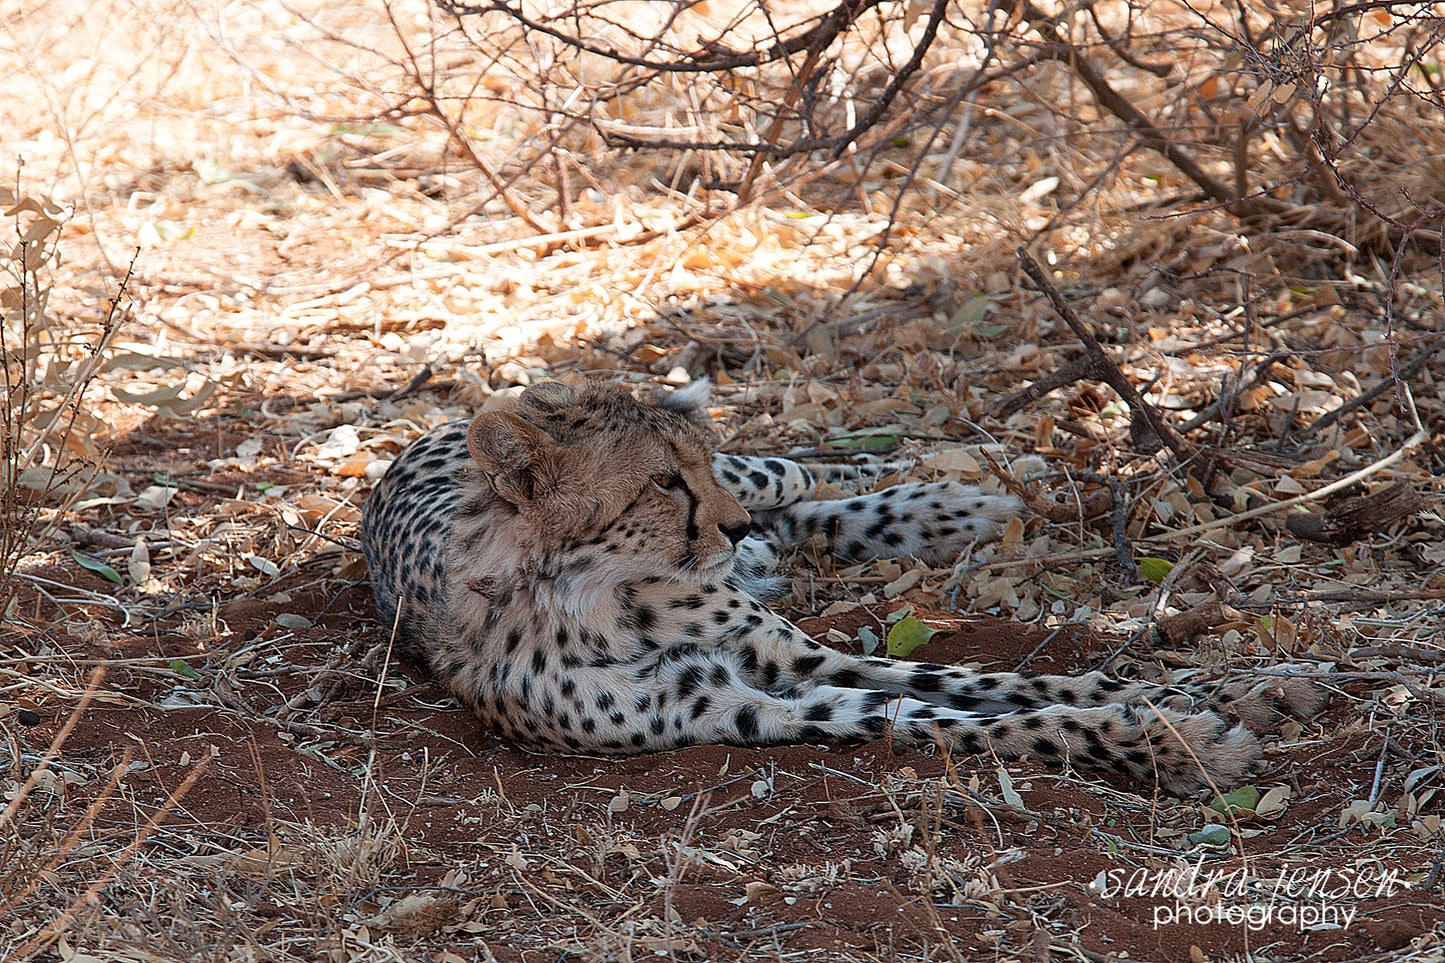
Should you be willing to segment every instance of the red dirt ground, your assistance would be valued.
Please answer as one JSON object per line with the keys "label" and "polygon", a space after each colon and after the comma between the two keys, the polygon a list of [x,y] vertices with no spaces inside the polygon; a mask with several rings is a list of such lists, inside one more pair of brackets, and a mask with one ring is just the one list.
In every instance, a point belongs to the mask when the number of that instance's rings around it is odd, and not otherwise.
{"label": "red dirt ground", "polygon": [[[1401,893],[1351,902],[1359,916],[1350,928],[1301,931],[1277,921],[1254,932],[1244,925],[1154,923],[1175,906],[1170,897],[1092,895],[1087,885],[1103,872],[1169,868],[1167,853],[1203,824],[1200,807],[1101,790],[1028,763],[1007,766],[1024,809],[1002,805],[996,763],[978,758],[951,760],[880,741],[854,749],[710,747],[621,759],[521,753],[502,744],[407,669],[392,665],[379,691],[375,667],[340,657],[335,698],[319,708],[276,719],[276,709],[303,691],[341,651],[383,641],[364,586],[336,589],[296,579],[223,611],[227,634],[195,641],[156,624],[88,646],[87,656],[111,661],[103,698],[90,708],[64,746],[63,765],[86,779],[68,787],[62,821],[81,811],[125,749],[135,749],[124,806],[103,809],[95,830],[123,832],[161,804],[202,757],[215,757],[148,845],[182,849],[235,895],[248,879],[294,878],[322,887],[296,826],[346,839],[363,819],[395,821],[406,846],[367,891],[336,893],[337,907],[433,957],[444,949],[471,959],[481,942],[499,961],[555,959],[559,947],[596,950],[625,929],[624,918],[675,924],[647,945],[706,959],[743,959],[753,953],[904,954],[948,944],[965,956],[1065,948],[1155,960],[1218,959],[1253,953],[1280,959],[1354,960],[1405,946],[1440,920],[1442,900]],[[1287,808],[1277,819],[1246,824],[1245,853],[1276,853],[1338,831],[1333,820],[1349,798],[1335,767],[1369,767],[1359,739],[1320,743],[1306,739],[1270,757],[1266,784],[1290,784],[1309,804]],[[957,624],[915,655],[940,662],[973,662],[1038,671],[1078,671],[1096,664],[1111,642],[1073,625],[1051,637],[1031,626],[918,612],[925,619]],[[266,894],[241,898],[256,917],[306,931],[317,924],[308,914]],[[40,723],[22,730],[25,744],[40,753],[67,719],[58,708],[39,702]],[[817,637],[887,614],[877,606],[801,623]],[[383,912],[408,892],[435,897],[411,915]],[[317,620],[310,629],[280,629],[275,617],[287,612]],[[1205,864],[1226,872],[1243,866],[1236,849]],[[1252,874],[1269,880],[1278,866],[1250,865]],[[97,591],[103,579],[69,573]]]}

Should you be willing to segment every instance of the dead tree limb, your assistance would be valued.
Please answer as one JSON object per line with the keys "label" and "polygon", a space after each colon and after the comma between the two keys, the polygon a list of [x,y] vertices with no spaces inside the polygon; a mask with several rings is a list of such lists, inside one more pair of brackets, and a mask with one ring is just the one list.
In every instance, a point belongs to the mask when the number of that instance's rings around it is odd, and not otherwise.
{"label": "dead tree limb", "polygon": [[1373,494],[1348,499],[1330,511],[1292,514],[1286,520],[1286,528],[1299,538],[1336,545],[1344,545],[1383,530],[1390,525],[1424,509],[1424,499],[1408,481],[1401,481]]}
{"label": "dead tree limb", "polygon": [[1160,618],[1154,625],[1163,641],[1174,646],[1181,646],[1200,636],[1212,634],[1221,626],[1234,622],[1248,624],[1251,620],[1248,616],[1218,601],[1211,601],[1193,607],[1177,614]]}
{"label": "dead tree limb", "polygon": [[1326,413],[1310,424],[1292,433],[1286,433],[1285,437],[1296,442],[1308,435],[1313,435],[1334,424],[1350,412],[1377,399],[1391,388],[1414,377],[1422,371],[1431,358],[1445,345],[1445,333],[1435,336],[1411,359],[1396,372],[1394,377],[1384,378],[1372,388],[1345,402],[1341,406]]}
{"label": "dead tree limb", "polygon": [[[989,470],[1009,491],[1023,500],[1030,511],[1052,522],[1066,524],[1082,521],[1089,522],[1113,511],[1114,499],[1109,488],[1103,487],[1095,490],[1086,497],[1078,495],[1075,488],[1072,504],[1038,494],[1017,480],[1010,472],[1003,468],[989,451],[985,449],[980,452]],[[1107,481],[1103,479],[1094,479],[1106,485]],[[1088,478],[1080,478],[1075,481],[1092,480]]]}
{"label": "dead tree limb", "polygon": [[621,64],[664,73],[719,73],[776,62],[808,50],[825,48],[867,11],[879,5],[883,0],[845,0],[818,18],[817,23],[809,29],[770,45],[760,45],[758,49],[744,52],[731,51],[717,43],[710,44],[705,55],[702,50],[681,54],[675,59],[653,59],[629,55],[610,46],[604,47],[526,15],[521,8],[501,0],[475,4],[448,0],[438,0],[438,5],[447,12],[458,17],[494,12],[502,14],[529,30],[552,38],[579,51]]}
{"label": "dead tree limb", "polygon": [[1089,364],[1083,375],[1092,379],[1105,382],[1129,405],[1131,416],[1131,438],[1135,446],[1144,451],[1158,450],[1160,443],[1169,448],[1181,465],[1189,463],[1197,453],[1197,449],[1170,427],[1142,397],[1078,315],[1048,278],[1040,265],[1021,244],[1017,251],[1024,272],[1049,299],[1054,309],[1076,335],[1084,346]]}

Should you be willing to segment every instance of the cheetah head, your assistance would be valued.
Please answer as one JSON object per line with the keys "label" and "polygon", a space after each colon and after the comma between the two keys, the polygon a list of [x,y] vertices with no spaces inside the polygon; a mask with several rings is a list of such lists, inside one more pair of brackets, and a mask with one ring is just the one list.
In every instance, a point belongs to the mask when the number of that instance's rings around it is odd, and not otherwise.
{"label": "cheetah head", "polygon": [[736,499],[719,485],[711,471],[711,447],[705,432],[680,412],[633,398],[625,389],[613,384],[542,382],[526,389],[511,410],[481,412],[473,421],[468,432],[469,450],[500,501],[516,513],[505,524],[519,525],[534,563],[557,574],[587,571],[609,582],[658,577],[705,581],[722,579],[731,571],[735,544],[747,533],[749,516]]}

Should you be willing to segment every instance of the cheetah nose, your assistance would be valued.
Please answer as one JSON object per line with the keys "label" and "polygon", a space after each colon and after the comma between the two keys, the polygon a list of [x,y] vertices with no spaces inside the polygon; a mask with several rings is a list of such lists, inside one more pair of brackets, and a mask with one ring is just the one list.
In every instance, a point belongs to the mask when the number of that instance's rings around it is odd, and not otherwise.
{"label": "cheetah nose", "polygon": [[750,527],[747,522],[719,525],[720,529],[735,547],[744,538],[749,534]]}

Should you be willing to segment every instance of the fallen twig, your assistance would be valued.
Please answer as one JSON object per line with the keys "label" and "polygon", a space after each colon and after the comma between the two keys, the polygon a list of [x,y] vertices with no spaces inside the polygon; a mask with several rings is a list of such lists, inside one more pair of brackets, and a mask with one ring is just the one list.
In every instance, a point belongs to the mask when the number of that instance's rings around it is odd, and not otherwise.
{"label": "fallen twig", "polygon": [[1056,389],[1076,382],[1092,375],[1096,361],[1087,354],[1069,360],[1065,364],[1028,385],[996,402],[989,408],[989,413],[996,418],[1004,419],[1016,413]]}
{"label": "fallen twig", "polygon": [[1391,643],[1372,646],[1365,646],[1349,650],[1348,655],[1351,660],[1370,658],[1387,658],[1402,661],[1428,663],[1445,661],[1445,651],[1400,644]]}
{"label": "fallen twig", "polygon": [[1319,489],[1291,499],[1174,531],[1162,533],[1159,537],[1170,539],[1196,536],[1204,532],[1231,525],[1256,517],[1319,500],[1334,492],[1347,488],[1368,477],[1381,471],[1403,458],[1405,454],[1424,442],[1428,436],[1428,432],[1422,428],[1416,431],[1401,447],[1391,454],[1364,468]]}
{"label": "fallen twig", "polygon": [[1440,348],[1445,347],[1445,334],[1439,334],[1432,339],[1390,378],[1384,378],[1372,388],[1346,401],[1338,407],[1326,413],[1312,423],[1293,432],[1286,431],[1283,437],[1297,442],[1306,436],[1313,435],[1334,424],[1355,409],[1373,402],[1391,388],[1417,375]]}
{"label": "fallen twig", "polygon": [[1160,637],[1171,645],[1180,646],[1199,636],[1211,634],[1221,626],[1234,622],[1248,623],[1251,619],[1243,613],[1219,601],[1211,601],[1193,607],[1177,614],[1161,618],[1154,624]]}

